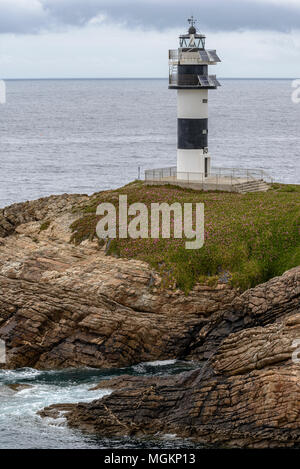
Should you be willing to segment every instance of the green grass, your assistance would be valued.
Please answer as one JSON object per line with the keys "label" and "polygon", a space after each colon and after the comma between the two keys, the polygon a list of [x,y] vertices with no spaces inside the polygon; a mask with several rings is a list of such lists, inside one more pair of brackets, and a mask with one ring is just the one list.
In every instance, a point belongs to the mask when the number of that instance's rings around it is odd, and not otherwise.
{"label": "green grass", "polygon": [[164,286],[177,286],[187,293],[196,282],[213,284],[225,273],[231,284],[244,290],[266,281],[275,276],[280,275],[285,271],[300,264],[300,185],[292,185],[274,184],[268,193],[241,194],[222,192],[200,192],[172,186],[146,186],[140,182],[136,182],[117,190],[99,193],[92,196],[88,203],[78,207],[79,218],[71,227],[73,232],[72,241],[78,244],[85,239],[95,239],[97,219],[95,212],[99,203],[111,202],[118,206],[118,196],[125,193],[128,197],[128,204],[135,202],[143,202],[149,207],[152,202],[166,202],[170,204],[177,202],[201,202],[205,204],[205,245],[199,250],[185,250],[185,239],[118,239],[112,242],[109,252],[122,257],[144,260],[161,273]]}

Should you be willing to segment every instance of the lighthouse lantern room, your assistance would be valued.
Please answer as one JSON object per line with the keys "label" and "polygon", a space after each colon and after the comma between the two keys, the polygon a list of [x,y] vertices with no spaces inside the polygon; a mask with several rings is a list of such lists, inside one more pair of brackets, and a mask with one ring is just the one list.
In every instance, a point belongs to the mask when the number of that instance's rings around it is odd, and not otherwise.
{"label": "lighthouse lantern room", "polygon": [[215,89],[220,85],[215,75],[208,75],[208,66],[217,64],[220,60],[215,50],[205,50],[205,35],[197,33],[195,25],[196,22],[192,16],[189,20],[189,32],[180,36],[179,41],[180,46],[178,50],[169,50],[169,89],[177,89],[177,97],[178,136],[177,153],[177,179],[191,179],[196,180],[210,175],[211,160],[208,150],[208,90]]}

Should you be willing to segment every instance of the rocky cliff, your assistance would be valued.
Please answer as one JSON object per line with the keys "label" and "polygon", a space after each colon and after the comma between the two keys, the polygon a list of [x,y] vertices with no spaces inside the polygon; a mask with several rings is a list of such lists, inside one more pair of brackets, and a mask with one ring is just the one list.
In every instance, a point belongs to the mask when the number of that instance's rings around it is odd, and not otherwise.
{"label": "rocky cliff", "polygon": [[[100,383],[98,388],[111,388],[114,392],[100,400],[85,404],[52,406],[44,410],[40,415],[56,418],[63,412],[70,426],[87,432],[110,436],[128,435],[142,438],[151,435],[156,438],[168,434],[175,434],[180,437],[187,437],[206,445],[249,448],[300,447],[300,404],[299,365],[292,360],[294,341],[300,338],[300,323],[299,290],[300,268],[296,268],[282,276],[246,293],[234,301],[234,308],[241,313],[234,332],[228,333],[228,323],[235,324],[232,315],[234,310],[231,305],[228,312],[216,317],[215,327],[211,324],[201,338],[202,345],[193,349],[192,356],[201,360],[206,347],[211,355],[198,370],[174,377],[158,378],[136,378],[125,376]],[[213,337],[217,340],[215,350],[211,353]],[[193,345],[198,343],[201,331]],[[281,299],[276,303],[275,298]]]}
{"label": "rocky cliff", "polygon": [[188,296],[177,290],[162,289],[160,276],[145,263],[106,256],[96,242],[85,241],[79,246],[70,245],[70,225],[77,217],[72,209],[87,196],[65,195],[12,206],[0,212],[0,338],[7,343],[7,368],[30,366],[44,369],[70,367],[122,367],[144,361],[180,358],[199,362],[199,369],[173,378],[124,378],[99,385],[115,389],[111,395],[89,404],[55,406],[45,410],[43,415],[57,416],[61,410],[67,410],[66,417],[71,426],[108,436],[175,433],[204,443],[242,447],[294,446],[299,444],[300,402],[299,365],[292,362],[293,341],[300,338],[300,267],[243,293],[233,289],[221,280],[216,286],[196,285]]}
{"label": "rocky cliff", "polygon": [[5,210],[0,221],[0,227],[3,236],[0,240],[0,338],[7,342],[7,366],[12,368],[28,366],[39,368],[51,368],[91,366],[96,367],[119,367],[150,360],[188,357],[201,339],[201,331],[228,307],[238,294],[228,286],[221,283],[215,287],[197,285],[188,297],[178,290],[167,291],[160,288],[161,278],[146,264],[136,260],[117,259],[105,255],[105,251],[100,249],[97,242],[84,241],[81,245],[76,247],[69,242],[71,234],[69,227],[76,217],[71,210],[83,197],[77,196],[61,196],[13,206]]}

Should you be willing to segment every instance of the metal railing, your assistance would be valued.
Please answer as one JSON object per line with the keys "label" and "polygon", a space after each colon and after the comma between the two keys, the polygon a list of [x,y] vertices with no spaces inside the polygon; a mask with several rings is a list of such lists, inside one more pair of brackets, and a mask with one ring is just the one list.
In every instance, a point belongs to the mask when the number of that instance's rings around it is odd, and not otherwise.
{"label": "metal railing", "polygon": [[[194,64],[198,65],[205,64],[213,64],[220,61],[216,54],[216,50],[205,50],[199,53],[199,49],[195,49],[191,47],[189,50],[181,51],[177,49],[169,50],[169,61],[173,63],[190,64]],[[201,54],[207,54],[203,57]]]}
{"label": "metal railing", "polygon": [[256,180],[262,180],[269,183],[273,183],[273,179],[265,170],[257,168],[257,169],[253,168],[249,169],[245,168],[232,168],[216,167],[212,167],[212,171],[220,175],[227,176],[231,176],[236,179],[237,178],[245,178],[249,181]]}
{"label": "metal railing", "polygon": [[207,88],[214,88],[220,85],[215,75],[207,75],[185,74],[178,74],[177,68],[173,66],[169,73],[169,85],[178,86],[190,87]]}
{"label": "metal railing", "polygon": [[263,170],[259,169],[227,168],[212,168],[208,175],[198,172],[179,172],[176,167],[171,167],[167,168],[163,168],[150,170],[145,170],[145,182],[161,182],[175,184],[184,184],[210,187],[212,189],[220,189],[224,186],[233,188],[236,186],[254,181],[262,181],[272,183],[273,179]]}
{"label": "metal railing", "polygon": [[170,167],[166,168],[163,168],[150,170],[146,170],[145,173],[145,180],[161,180],[165,178],[171,177],[172,178],[177,178],[177,167]]}
{"label": "metal railing", "polygon": [[198,76],[197,75],[189,74],[178,74],[177,71],[174,73],[170,73],[169,79],[169,83],[170,85],[181,86],[190,86],[194,87],[197,86],[201,87]]}
{"label": "metal railing", "polygon": [[178,61],[179,56],[178,51],[178,49],[172,49],[174,50],[169,50],[169,60],[174,61]]}

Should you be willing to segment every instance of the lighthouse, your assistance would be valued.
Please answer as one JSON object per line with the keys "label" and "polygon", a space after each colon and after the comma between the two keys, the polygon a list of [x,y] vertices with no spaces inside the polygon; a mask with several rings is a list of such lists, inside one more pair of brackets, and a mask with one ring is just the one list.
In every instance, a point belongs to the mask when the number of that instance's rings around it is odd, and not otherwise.
{"label": "lighthouse", "polygon": [[211,159],[208,149],[208,91],[215,89],[220,85],[215,75],[209,75],[208,66],[221,62],[215,50],[205,50],[205,44],[206,36],[197,32],[195,26],[196,22],[192,16],[188,21],[189,25],[188,33],[179,36],[179,48],[175,50],[169,50],[169,89],[177,89],[177,118],[178,124],[177,159],[177,179],[188,180],[197,180],[209,177],[211,165]]}

